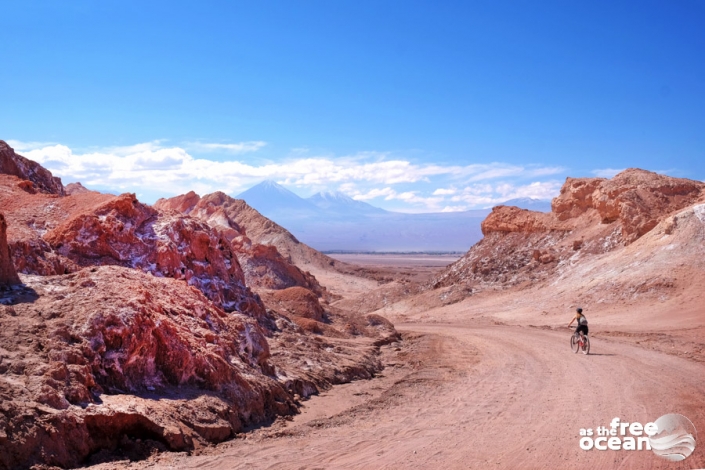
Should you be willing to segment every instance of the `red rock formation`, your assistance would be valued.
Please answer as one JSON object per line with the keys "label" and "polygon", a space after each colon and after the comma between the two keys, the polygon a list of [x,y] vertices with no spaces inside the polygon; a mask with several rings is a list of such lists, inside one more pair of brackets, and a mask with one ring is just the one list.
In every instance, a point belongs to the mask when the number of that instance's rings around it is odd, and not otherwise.
{"label": "red rock formation", "polygon": [[0,174],[0,205],[9,224],[8,239],[15,267],[19,273],[45,275],[62,274],[75,271],[79,267],[68,259],[54,252],[51,247],[41,236],[76,214],[87,210],[116,196],[93,192],[76,194],[72,196],[62,197],[52,194],[40,192],[33,194],[27,192],[20,187],[22,180],[15,176]]}
{"label": "red rock formation", "polygon": [[302,287],[291,287],[286,289],[273,292],[270,294],[268,305],[285,313],[321,322],[324,320],[324,309],[320,304],[316,295],[309,290]]}
{"label": "red rock formation", "polygon": [[59,178],[55,177],[47,170],[37,163],[27,159],[15,153],[13,149],[4,141],[0,140],[0,173],[12,175],[16,176],[23,180],[28,180],[32,182],[33,186],[44,192],[59,195],[64,195],[64,188]]}
{"label": "red rock formation", "polygon": [[66,195],[72,195],[90,192],[90,190],[86,188],[79,182],[75,182],[69,184],[65,186],[65,191]]}
{"label": "red rock formation", "polygon": [[697,181],[670,177],[638,169],[628,169],[609,180],[600,178],[567,179],[559,195],[552,203],[552,213],[548,214],[523,210],[513,207],[497,206],[481,225],[485,238],[472,247],[466,255],[441,273],[432,284],[437,287],[459,284],[480,287],[494,287],[536,282],[555,272],[556,266],[582,254],[600,254],[634,242],[654,228],[658,223],[674,213],[697,202],[705,196],[705,184]]}
{"label": "red rock formation", "polygon": [[570,178],[569,176],[561,189],[560,195],[552,201],[552,213],[556,215],[559,220],[565,220],[577,217],[585,212],[590,208],[594,208],[593,201],[593,194],[606,179],[600,178]]}
{"label": "red rock formation", "polygon": [[526,233],[543,232],[558,228],[550,214],[546,214],[541,212],[536,212],[511,206],[496,206],[482,223],[481,226],[483,234],[487,235],[494,232],[522,232]]}
{"label": "red rock formation", "polygon": [[7,242],[7,224],[3,215],[0,213],[0,287],[9,285],[20,284],[21,282],[17,274],[13,265],[12,260]]}
{"label": "red rock formation", "polygon": [[172,210],[186,214],[190,212],[200,200],[200,196],[193,191],[191,191],[185,194],[166,199],[159,199],[154,205],[155,208],[166,211],[168,210]]}
{"label": "red rock formation", "polygon": [[[23,302],[20,291],[12,306],[0,306],[0,373],[9,380],[0,381],[0,468],[28,468],[32,463],[76,467],[90,454],[102,448],[115,448],[123,439],[143,436],[171,450],[190,450],[200,442],[219,442],[247,425],[296,410],[285,385],[270,377],[269,346],[258,324],[245,315],[224,313],[198,291],[178,281],[156,277],[122,267],[97,267],[64,276],[30,278],[27,285],[34,291],[34,302]],[[157,397],[169,397],[169,400],[153,400]]]}
{"label": "red rock formation", "polygon": [[[247,235],[245,227],[235,221],[243,210],[251,209],[243,201],[234,199],[221,192],[212,193],[201,198],[193,192],[170,199],[161,199],[153,206],[160,210],[173,210],[207,222],[210,226],[218,230],[230,241],[244,272],[246,281],[249,286],[268,289],[282,289],[294,286],[304,287],[321,295],[322,287],[310,273],[303,271],[282,256],[275,246],[253,243]],[[254,228],[252,223],[246,229]]]}
{"label": "red rock formation", "polygon": [[[124,267],[100,266],[61,276],[28,276],[25,291],[12,291],[11,306],[0,305],[0,373],[6,380],[0,380],[0,468],[27,468],[34,464],[74,467],[84,464],[89,456],[103,449],[107,451],[119,448],[134,460],[160,450],[186,451],[230,438],[250,425],[295,412],[295,400],[354,378],[368,378],[381,368],[375,344],[398,338],[392,325],[377,316],[355,316],[356,327],[371,337],[357,343],[328,325],[321,325],[332,337],[305,334],[306,329],[283,316],[277,318],[277,330],[268,341],[261,326],[247,315],[224,312],[197,290],[177,280],[157,277]],[[311,292],[304,295],[309,301],[318,302]],[[136,451],[145,446],[143,455]]]}
{"label": "red rock formation", "polygon": [[622,227],[622,237],[626,243],[631,243],[655,227],[659,221],[669,214],[695,203],[701,196],[705,188],[705,184],[697,181],[671,177],[639,169],[627,169],[609,180],[599,179],[568,179],[562,189],[560,194],[552,203],[553,212],[560,221],[576,217],[590,209],[597,210],[604,224],[619,221]]}
{"label": "red rock formation", "polygon": [[[225,204],[229,223],[241,228],[251,242],[255,244],[274,246],[277,250],[289,263],[293,264],[304,272],[312,272],[320,270],[328,270],[340,267],[349,270],[349,265],[333,259],[300,242],[288,230],[262,215],[243,200],[231,198],[219,191],[210,195],[204,196],[205,204]],[[190,208],[185,213],[190,213],[193,198],[193,194],[189,194],[168,200],[158,201],[155,207],[163,207],[159,204],[172,204],[168,201],[176,200],[176,204],[182,203],[182,198],[187,199],[191,202],[183,202],[184,206]]]}
{"label": "red rock formation", "polygon": [[208,298],[227,311],[239,310],[249,312],[260,319],[264,311],[260,301],[246,286],[244,276],[230,244],[216,231],[206,224],[190,217],[170,215],[156,210],[139,202],[133,194],[123,194],[96,207],[76,215],[45,234],[43,238],[58,253],[79,266],[107,265],[113,264],[135,268],[156,275],[181,279],[202,291]]}

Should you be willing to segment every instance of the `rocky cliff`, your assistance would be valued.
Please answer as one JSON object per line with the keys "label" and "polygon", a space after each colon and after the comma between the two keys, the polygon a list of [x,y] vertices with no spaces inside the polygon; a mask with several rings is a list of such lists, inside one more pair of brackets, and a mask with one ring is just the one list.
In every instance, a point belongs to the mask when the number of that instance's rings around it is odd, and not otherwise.
{"label": "rocky cliff", "polygon": [[655,227],[660,220],[676,211],[695,203],[703,194],[705,184],[697,181],[672,177],[638,169],[627,169],[609,180],[584,178],[580,179],[568,178],[559,196],[552,201],[552,213],[560,221],[571,220],[591,210],[596,211],[604,225],[618,222],[621,229],[620,237],[624,243],[631,243]]}
{"label": "rocky cliff", "polygon": [[258,298],[248,290],[236,255],[227,240],[218,232],[205,223],[190,217],[174,216],[156,210],[139,202],[133,194],[125,194],[75,215],[44,234],[43,238],[55,252],[63,256],[80,267],[99,265],[119,265],[134,268],[160,276],[183,280],[202,291],[211,301],[227,311],[245,311],[257,317],[262,317],[264,309]]}
{"label": "rocky cliff", "polygon": [[4,141],[0,139],[0,173],[16,176],[22,180],[29,182],[23,185],[30,191],[34,191],[38,190],[42,192],[59,195],[64,195],[64,188],[59,178],[53,176],[51,172],[47,170],[37,163],[21,156],[15,153],[13,149]]}
{"label": "rocky cliff", "polygon": [[433,282],[434,287],[458,285],[471,286],[474,290],[518,285],[530,285],[556,274],[563,268],[576,262],[577,257],[604,254],[633,243],[651,231],[660,223],[677,212],[695,204],[705,196],[705,184],[697,181],[670,177],[639,169],[628,169],[611,179],[593,178],[567,179],[558,197],[553,200],[551,213],[539,213],[506,206],[495,207],[482,224],[484,238],[470,249],[468,253],[437,276]]}
{"label": "rocky cliff", "polygon": [[284,384],[272,377],[273,367],[267,362],[271,352],[261,327],[250,316],[222,311],[197,290],[178,280],[156,277],[129,268],[101,266],[62,276],[27,276],[26,288],[4,297],[0,310],[0,402],[0,468],[26,468],[34,462],[73,468],[101,450],[144,446],[147,454],[155,450],[189,450],[206,443],[222,441],[250,424],[295,411],[294,400]]}
{"label": "rocky cliff", "polygon": [[[306,287],[321,296],[322,288],[314,276],[296,266],[290,258],[285,258],[279,251],[276,245],[270,243],[264,244],[253,241],[248,235],[252,233],[260,233],[264,227],[279,227],[278,231],[285,239],[288,232],[262,216],[256,217],[243,215],[243,212],[248,213],[256,212],[241,200],[234,199],[221,192],[212,193],[201,198],[193,192],[170,199],[160,199],[154,206],[160,210],[171,210],[197,218],[221,232],[231,244],[243,269],[247,284],[253,287],[271,289],[283,289],[295,286]],[[274,241],[268,238],[268,242]],[[295,240],[290,234],[291,239]]]}
{"label": "rocky cliff", "polygon": [[[241,199],[233,199],[219,191],[210,195],[204,196],[204,204],[224,205],[224,209],[227,213],[230,222],[242,228],[251,242],[262,245],[274,246],[285,259],[302,270],[311,271],[339,266],[346,267],[344,263],[335,260],[301,242],[286,229],[261,214]],[[194,192],[171,199],[157,202],[156,207],[163,207],[159,204],[172,205],[185,213],[189,213],[199,203],[200,199]]]}
{"label": "rocky cliff", "polygon": [[7,242],[7,224],[3,215],[0,213],[0,287],[6,287],[12,285],[20,284],[20,281],[13,265],[12,260]]}

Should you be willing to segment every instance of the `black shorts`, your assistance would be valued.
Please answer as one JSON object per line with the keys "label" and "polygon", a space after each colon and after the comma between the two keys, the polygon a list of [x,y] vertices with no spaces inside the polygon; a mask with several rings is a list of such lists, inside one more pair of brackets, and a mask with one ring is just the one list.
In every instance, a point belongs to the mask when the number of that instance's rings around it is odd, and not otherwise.
{"label": "black shorts", "polygon": [[578,334],[581,332],[585,335],[588,335],[588,326],[586,325],[578,325],[578,326],[576,329],[575,333]]}

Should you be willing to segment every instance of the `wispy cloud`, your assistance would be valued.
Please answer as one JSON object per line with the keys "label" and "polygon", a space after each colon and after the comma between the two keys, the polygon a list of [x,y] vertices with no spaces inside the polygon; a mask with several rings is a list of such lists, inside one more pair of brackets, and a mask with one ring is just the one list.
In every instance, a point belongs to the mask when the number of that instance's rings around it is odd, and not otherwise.
{"label": "wispy cloud", "polygon": [[444,211],[453,211],[466,210],[479,207],[490,207],[504,202],[508,200],[520,198],[530,198],[544,200],[548,200],[555,197],[559,194],[562,183],[559,181],[552,180],[550,181],[537,181],[526,184],[519,184],[506,182],[495,184],[476,184],[470,185],[458,191],[447,199],[452,204],[443,208]]}
{"label": "wispy cloud", "polygon": [[399,192],[390,187],[383,188],[375,188],[364,193],[352,191],[352,197],[357,200],[366,201],[378,198],[382,198],[387,201],[395,200],[402,201],[409,204],[422,207],[431,210],[440,210],[439,204],[443,201],[443,197],[427,196],[420,195],[420,191],[407,191]]}
{"label": "wispy cloud", "polygon": [[387,200],[391,200],[395,197],[397,193],[393,189],[389,187],[383,188],[375,188],[368,191],[364,193],[358,193],[354,190],[350,189],[344,192],[352,193],[352,198],[358,200],[365,201],[381,197]]}
{"label": "wispy cloud", "polygon": [[[478,206],[485,206],[516,197],[551,198],[558,192],[558,183],[541,181],[547,176],[563,172],[563,168],[534,165],[521,166],[498,163],[462,165],[443,165],[431,163],[420,163],[393,156],[386,152],[361,152],[347,156],[310,156],[306,153],[296,154],[280,161],[259,163],[238,154],[257,151],[267,144],[259,141],[243,142],[235,144],[209,143],[191,143],[170,147],[163,141],[156,140],[129,146],[104,148],[80,152],[60,144],[11,142],[13,146],[28,158],[37,161],[68,182],[79,181],[90,187],[117,192],[149,192],[169,196],[186,192],[193,189],[203,193],[220,190],[234,195],[264,179],[272,179],[286,185],[307,189],[327,190],[338,189],[359,200],[389,202],[397,209],[419,211],[462,210]],[[202,150],[231,152],[230,158],[216,160],[193,155],[197,147]]]}
{"label": "wispy cloud", "polygon": [[186,148],[198,152],[207,152],[224,151],[230,153],[238,154],[242,153],[255,152],[267,145],[265,141],[247,141],[249,142],[231,143],[215,143],[191,142],[186,144]]}
{"label": "wispy cloud", "polygon": [[497,162],[486,164],[474,164],[463,166],[454,167],[453,173],[458,179],[462,179],[470,182],[512,177],[536,177],[554,175],[564,172],[566,168],[554,166],[524,165],[514,165]]}
{"label": "wispy cloud", "polygon": [[445,196],[452,195],[457,193],[457,189],[453,188],[437,188],[432,194],[436,196]]}
{"label": "wispy cloud", "polygon": [[366,192],[362,192],[349,188],[346,192],[355,199],[365,201],[372,201],[379,198],[388,201],[398,200],[427,211],[462,211],[477,208],[488,208],[512,199],[523,198],[530,198],[544,200],[552,199],[559,194],[562,183],[558,181],[553,180],[543,182],[537,181],[526,184],[519,184],[506,182],[496,183],[476,183],[460,189],[450,188],[439,188],[431,192],[429,196],[425,196],[419,191],[411,191],[399,192],[390,187],[374,188]]}
{"label": "wispy cloud", "polygon": [[602,169],[597,169],[592,171],[592,174],[598,177],[605,178],[611,178],[618,174],[619,173],[625,170],[624,168],[620,169],[606,168]]}
{"label": "wispy cloud", "polygon": [[53,142],[25,142],[14,140],[6,140],[7,144],[11,146],[15,150],[19,152],[22,151],[35,149],[48,146],[56,144]]}

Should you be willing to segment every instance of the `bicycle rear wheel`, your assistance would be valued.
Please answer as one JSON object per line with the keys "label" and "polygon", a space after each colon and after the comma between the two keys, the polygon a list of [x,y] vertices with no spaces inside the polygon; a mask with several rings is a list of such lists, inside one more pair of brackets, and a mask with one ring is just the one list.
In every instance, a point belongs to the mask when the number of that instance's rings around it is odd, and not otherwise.
{"label": "bicycle rear wheel", "polygon": [[579,341],[576,335],[571,335],[571,341],[570,339],[571,348],[574,353],[577,353],[579,349]]}
{"label": "bicycle rear wheel", "polygon": [[590,348],[590,342],[588,337],[586,336],[584,336],[583,340],[584,342],[582,350],[582,353],[586,355],[589,354]]}

